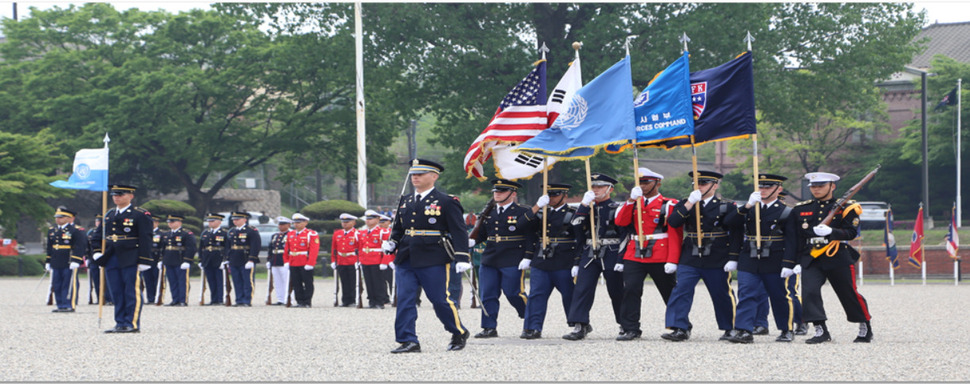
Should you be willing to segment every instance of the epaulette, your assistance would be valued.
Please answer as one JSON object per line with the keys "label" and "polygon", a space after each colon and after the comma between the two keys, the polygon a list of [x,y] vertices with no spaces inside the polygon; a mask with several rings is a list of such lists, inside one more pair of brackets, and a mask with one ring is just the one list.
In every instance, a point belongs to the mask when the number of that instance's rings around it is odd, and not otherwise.
{"label": "epaulette", "polygon": [[151,215],[150,212],[143,208],[139,207],[134,207],[133,209],[147,214]]}
{"label": "epaulette", "polygon": [[449,194],[448,196],[452,197],[455,201],[459,201],[460,203],[460,198],[458,196]]}
{"label": "epaulette", "polygon": [[802,201],[796,204],[795,206],[799,206],[811,203],[814,200],[805,200],[807,201]]}
{"label": "epaulette", "polygon": [[251,226],[251,225],[248,227],[255,231],[259,231],[258,230],[255,226]]}

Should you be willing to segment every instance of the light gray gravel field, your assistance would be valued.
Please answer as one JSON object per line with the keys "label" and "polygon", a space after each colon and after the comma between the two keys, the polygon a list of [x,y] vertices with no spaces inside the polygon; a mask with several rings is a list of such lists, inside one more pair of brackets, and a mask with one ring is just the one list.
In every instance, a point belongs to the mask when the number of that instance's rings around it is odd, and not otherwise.
{"label": "light gray gravel field", "polygon": [[[802,336],[789,345],[772,341],[779,332],[772,327],[771,336],[756,336],[755,344],[739,345],[716,341],[721,332],[716,329],[709,297],[703,286],[698,286],[691,318],[695,328],[691,340],[676,344],[659,338],[664,333],[662,300],[650,281],[645,288],[642,322],[645,337],[631,342],[613,341],[618,329],[612,318],[604,286],[600,286],[592,313],[594,330],[587,340],[572,342],[560,339],[567,329],[558,292],[552,295],[542,340],[519,340],[522,322],[503,299],[497,339],[479,340],[472,338],[463,352],[445,352],[450,336],[444,331],[427,301],[419,310],[418,329],[422,353],[394,355],[394,309],[376,310],[333,307],[333,281],[317,279],[313,309],[297,309],[256,304],[252,308],[198,307],[198,292],[193,287],[189,307],[145,307],[140,334],[102,334],[103,330],[114,326],[112,307],[107,307],[99,330],[96,305],[80,304],[77,313],[52,313],[44,303],[43,287],[33,292],[37,279],[0,278],[0,327],[2,381],[633,381],[969,381],[970,330],[966,327],[970,302],[970,286],[865,284],[860,290],[871,306],[875,339],[872,344],[853,344],[857,326],[848,322],[830,287],[823,289],[833,342],[820,345],[806,345]],[[469,308],[470,296],[467,286],[459,315],[472,333],[479,332],[480,310]],[[257,304],[265,298],[265,281],[256,282]]]}

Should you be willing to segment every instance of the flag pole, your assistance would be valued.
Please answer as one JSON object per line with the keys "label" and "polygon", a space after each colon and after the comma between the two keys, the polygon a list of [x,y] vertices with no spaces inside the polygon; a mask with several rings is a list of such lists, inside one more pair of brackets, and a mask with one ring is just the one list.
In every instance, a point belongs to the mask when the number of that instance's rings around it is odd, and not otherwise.
{"label": "flag pole", "polygon": [[[699,182],[696,150],[695,143],[695,134],[689,135],[692,154],[692,166],[693,184],[694,188],[699,190]],[[695,211],[695,219],[697,238],[697,246],[699,250],[702,248],[702,243],[703,235],[701,225],[701,206],[703,199],[702,197],[702,201],[694,205]],[[688,43],[690,39],[684,31],[680,40],[683,44],[683,52],[688,54]]]}
{"label": "flag pole", "polygon": [[[758,184],[759,182],[759,165],[758,167],[759,160],[758,156],[757,133],[752,134],[753,150],[753,192],[760,192]],[[761,234],[760,208],[762,204],[755,204],[755,235],[756,247],[760,250],[762,241]],[[755,40],[748,30],[746,36],[744,39],[748,52],[752,52],[752,42]]]}
{"label": "flag pole", "polygon": [[[545,251],[549,244],[547,229],[548,211],[548,204],[542,207],[542,215],[543,213],[542,222],[542,252],[546,252]],[[545,157],[543,157],[543,195],[548,195],[548,174],[547,161]]]}
{"label": "flag pole", "polygon": [[[636,219],[637,223],[636,232],[636,244],[638,249],[642,249],[644,240],[642,217],[643,203],[643,199],[638,198],[636,202]],[[638,143],[636,139],[636,132],[634,131],[633,147],[634,149],[634,158],[633,160],[635,179],[634,178],[635,185],[639,186],[639,180],[641,176],[639,170],[638,147]],[[630,40],[636,36],[630,35],[632,36],[627,36],[625,43],[626,55],[630,56],[629,48]]]}
{"label": "flag pole", "polygon": [[[106,171],[104,175],[103,186],[104,184],[104,191],[102,191],[102,220],[101,224],[102,228],[101,245],[101,249],[102,255],[105,251],[106,243],[106,229],[107,225],[106,221],[108,184],[109,172]],[[105,268],[100,266],[99,271],[100,282],[99,280],[98,320],[98,327],[100,330],[101,326],[104,302],[105,282]],[[110,139],[107,131],[103,140],[107,159],[110,165],[110,154],[109,145]],[[110,166],[108,168],[110,171]]]}
{"label": "flag pole", "polygon": [[[590,219],[590,226],[592,243],[591,248],[592,251],[595,252],[599,249],[598,244],[597,238],[598,238],[596,227],[595,214],[595,206],[596,204],[595,199],[591,203],[589,215]],[[591,171],[590,162],[588,158],[583,160],[585,161],[585,165],[587,189],[592,192]]]}
{"label": "flag pole", "polygon": [[362,6],[360,0],[355,2],[355,51],[356,73],[356,113],[357,135],[357,153],[358,203],[363,207],[368,207],[367,184],[367,169],[365,113],[364,81],[363,49],[362,44],[363,38],[362,31],[361,10]]}
{"label": "flag pole", "polygon": [[962,127],[961,123],[962,107],[962,100],[961,96],[962,90],[962,78],[957,79],[957,91],[956,95],[957,99],[957,156],[956,160],[957,166],[957,173],[956,182],[957,188],[956,211],[956,228],[962,227],[962,188],[961,177],[962,173],[961,142]]}

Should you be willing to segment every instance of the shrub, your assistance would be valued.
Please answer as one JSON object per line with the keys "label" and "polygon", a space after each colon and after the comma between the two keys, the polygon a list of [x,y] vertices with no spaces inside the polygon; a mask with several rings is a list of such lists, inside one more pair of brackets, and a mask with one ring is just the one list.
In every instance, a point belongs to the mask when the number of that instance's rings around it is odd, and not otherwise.
{"label": "shrub", "polygon": [[195,214],[195,208],[188,204],[183,202],[172,200],[152,200],[140,205],[143,208],[149,211],[154,216],[164,218],[170,214],[179,215],[187,218],[187,217]]}
{"label": "shrub", "polygon": [[23,263],[23,272],[25,276],[38,276],[44,273],[44,261],[46,257],[45,255],[22,255],[22,256],[0,257],[0,276],[18,276],[18,260],[22,257]]}
{"label": "shrub", "polygon": [[312,219],[321,220],[334,220],[338,218],[341,213],[348,213],[358,217],[363,216],[365,209],[356,203],[344,200],[327,200],[314,203],[306,206],[299,212]]}

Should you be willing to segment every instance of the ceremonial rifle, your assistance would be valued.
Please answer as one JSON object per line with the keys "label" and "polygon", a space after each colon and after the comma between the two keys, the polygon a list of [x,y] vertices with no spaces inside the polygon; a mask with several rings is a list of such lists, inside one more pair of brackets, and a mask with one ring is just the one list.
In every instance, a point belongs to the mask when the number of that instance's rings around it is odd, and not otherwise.
{"label": "ceremonial rifle", "polygon": [[272,300],[273,286],[274,282],[273,278],[272,269],[271,271],[272,266],[269,266],[271,267],[267,269],[268,279],[268,288],[266,300],[266,305],[272,305]]}
{"label": "ceremonial rifle", "polygon": [[52,282],[53,279],[51,278],[48,291],[48,297],[47,304],[45,304],[49,306],[53,305],[54,301],[54,294]]}
{"label": "ceremonial rifle", "polygon": [[205,301],[206,281],[205,269],[204,267],[200,267],[201,288],[200,293],[200,300],[199,304],[200,306],[205,305]]}
{"label": "ceremonial rifle", "polygon": [[155,305],[160,307],[163,303],[163,297],[165,289],[165,266],[163,265],[159,268],[158,289],[156,295],[156,300]]}
{"label": "ceremonial rifle", "polygon": [[363,308],[362,301],[362,295],[363,291],[361,271],[362,267],[358,261],[355,265],[356,273],[356,308]]}
{"label": "ceremonial rifle", "polygon": [[[339,280],[339,274],[336,268],[334,268],[334,279],[335,283],[334,298],[334,302],[333,306],[338,308],[339,304],[339,295],[338,297],[340,287]],[[332,263],[336,262],[335,261],[334,259],[334,255],[331,255]]]}
{"label": "ceremonial rifle", "polygon": [[228,263],[224,268],[225,282],[225,297],[224,301],[226,306],[232,306],[232,301],[231,294],[232,290],[231,275],[229,269]]}
{"label": "ceremonial rifle", "polygon": [[[860,181],[847,191],[843,196],[839,198],[831,208],[828,213],[818,225],[829,225],[833,220],[835,215],[842,212],[847,202],[867,183],[873,178],[882,165],[878,165],[865,176]],[[811,249],[810,253],[813,258],[816,258],[824,253],[829,257],[834,256],[838,249],[839,241],[833,240],[823,247],[819,248],[815,247]]]}

